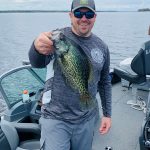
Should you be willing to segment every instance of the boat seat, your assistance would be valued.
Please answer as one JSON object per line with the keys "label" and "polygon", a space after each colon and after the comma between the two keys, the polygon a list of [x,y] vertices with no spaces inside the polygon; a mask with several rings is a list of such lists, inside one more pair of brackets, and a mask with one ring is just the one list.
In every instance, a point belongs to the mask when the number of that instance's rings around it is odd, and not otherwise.
{"label": "boat seat", "polygon": [[[125,79],[124,80],[129,82],[130,83],[125,85],[127,86],[128,84],[128,89],[132,83],[132,98],[127,101],[127,104],[130,104],[133,109],[140,110],[144,112],[144,113],[146,112],[146,108],[147,102],[148,97],[147,97],[150,90],[150,41],[148,41],[143,44],[143,45],[136,56],[134,57],[128,67],[130,69],[124,68],[124,70],[122,66],[114,68],[114,73],[118,75],[121,79]],[[122,80],[122,86],[124,81]],[[140,94],[141,93],[143,94]]]}
{"label": "boat seat", "polygon": [[[40,150],[40,143],[39,139],[33,139],[22,141],[20,141],[20,139],[18,131],[13,125],[13,122],[12,124],[10,123],[0,123],[0,149],[3,150]],[[28,123],[27,127],[28,129],[30,125],[29,133],[30,132],[32,127],[33,127],[33,132],[36,132],[38,129],[40,132],[40,128],[36,127],[38,128],[35,130],[34,129],[36,125],[35,125],[32,123]],[[19,125],[19,130],[24,130],[20,128],[21,127],[20,123],[18,123]],[[25,129],[25,132],[27,132],[27,129]],[[24,124],[23,125],[24,127]]]}
{"label": "boat seat", "polygon": [[[129,81],[130,84],[128,85],[134,84],[138,85],[142,85],[143,83],[147,83],[143,85],[148,85],[147,91],[148,89],[149,91],[150,85],[150,78],[147,78],[150,73],[150,41],[148,41],[144,43],[142,47],[139,51],[137,55],[135,56],[131,62],[131,68],[133,72],[133,73],[127,70],[125,70],[120,67],[115,67],[114,69],[114,73],[116,73],[119,77],[128,81]],[[142,88],[145,89],[147,88]],[[140,89],[139,87],[138,89]]]}

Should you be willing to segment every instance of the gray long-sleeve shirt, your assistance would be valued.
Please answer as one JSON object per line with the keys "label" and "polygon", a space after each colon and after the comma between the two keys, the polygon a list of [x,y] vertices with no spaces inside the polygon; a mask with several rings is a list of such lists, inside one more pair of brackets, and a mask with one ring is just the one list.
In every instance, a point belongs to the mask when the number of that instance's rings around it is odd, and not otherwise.
{"label": "gray long-sleeve shirt", "polygon": [[[86,108],[82,108],[79,103],[81,103],[79,101],[80,97],[78,92],[72,90],[66,83],[63,74],[62,74],[60,66],[56,63],[54,69],[54,76],[50,83],[45,84],[45,88],[50,87],[52,91],[51,99],[49,103],[43,105],[42,110],[43,116],[49,118],[57,119],[66,121],[72,123],[78,123],[83,121],[88,120],[96,114],[98,110],[98,104],[96,101],[96,97],[97,91],[99,91],[101,99],[102,107],[103,111],[103,115],[107,117],[111,117],[111,84],[109,76],[109,70],[110,60],[109,51],[107,45],[99,38],[96,35],[92,34],[88,37],[80,37],[76,35],[72,32],[70,27],[68,27],[63,29],[64,34],[72,40],[79,44],[86,54],[92,65],[93,74],[92,80],[89,84],[88,87],[89,91],[92,96],[93,100],[95,100],[95,104],[91,107]],[[29,59],[32,66],[35,67],[39,68],[46,67],[52,59],[52,56],[46,56],[38,53],[35,48],[34,45],[32,45],[29,52]],[[50,86],[47,84],[51,84]]]}

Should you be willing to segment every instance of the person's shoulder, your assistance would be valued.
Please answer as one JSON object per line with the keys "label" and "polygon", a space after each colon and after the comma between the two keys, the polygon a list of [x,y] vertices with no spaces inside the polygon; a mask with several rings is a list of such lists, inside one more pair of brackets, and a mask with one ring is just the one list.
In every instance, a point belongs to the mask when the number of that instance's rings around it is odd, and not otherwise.
{"label": "person's shoulder", "polygon": [[67,37],[71,37],[73,35],[72,32],[71,27],[63,27],[65,28],[61,28],[61,30],[65,36],[66,35]]}
{"label": "person's shoulder", "polygon": [[150,40],[145,42],[142,44],[142,49],[149,49],[150,47]]}
{"label": "person's shoulder", "polygon": [[146,45],[150,45],[150,40],[148,41],[145,42]]}
{"label": "person's shoulder", "polygon": [[92,32],[92,36],[94,40],[102,45],[106,48],[108,48],[107,44],[99,37],[95,34],[93,33]]}

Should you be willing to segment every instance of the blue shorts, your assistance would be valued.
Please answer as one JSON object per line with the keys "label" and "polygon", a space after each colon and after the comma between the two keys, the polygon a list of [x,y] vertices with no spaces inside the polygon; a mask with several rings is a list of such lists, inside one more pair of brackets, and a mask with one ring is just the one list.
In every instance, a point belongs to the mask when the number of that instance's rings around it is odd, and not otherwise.
{"label": "blue shorts", "polygon": [[40,142],[41,146],[41,150],[92,150],[92,144],[94,132],[95,124],[95,117],[83,123],[79,124],[71,124],[63,121],[51,119],[46,119],[42,117],[40,118],[41,130],[41,137]]}

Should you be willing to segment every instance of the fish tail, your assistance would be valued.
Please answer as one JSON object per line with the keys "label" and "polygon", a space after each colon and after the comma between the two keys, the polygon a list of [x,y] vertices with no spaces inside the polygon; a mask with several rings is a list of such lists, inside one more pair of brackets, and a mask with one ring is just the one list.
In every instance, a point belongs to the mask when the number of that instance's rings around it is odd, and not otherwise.
{"label": "fish tail", "polygon": [[80,95],[80,97],[81,105],[85,107],[85,106],[88,107],[92,106],[93,105],[93,101],[90,94],[87,92]]}

